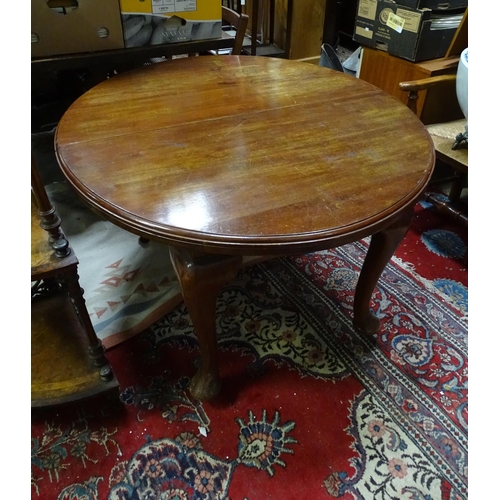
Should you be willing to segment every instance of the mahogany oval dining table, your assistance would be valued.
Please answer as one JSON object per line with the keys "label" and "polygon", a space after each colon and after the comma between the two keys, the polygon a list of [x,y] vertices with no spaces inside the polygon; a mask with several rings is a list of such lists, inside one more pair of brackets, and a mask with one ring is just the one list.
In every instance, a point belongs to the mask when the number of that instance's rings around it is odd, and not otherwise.
{"label": "mahogany oval dining table", "polygon": [[370,245],[357,284],[353,308],[353,325],[371,335],[377,332],[380,323],[370,310],[370,299],[381,274],[409,227],[414,207],[432,175],[435,159],[433,144],[424,126],[406,106],[385,92],[350,75],[299,61],[255,56],[206,56],[171,60],[119,74],[90,89],[70,106],[58,124],[55,139],[56,158],[68,182],[91,208],[116,225],[146,239],[164,242],[168,249],[200,347],[201,363],[189,386],[193,397],[209,400],[221,390],[217,356],[216,298],[221,288],[234,277],[245,255],[278,256],[303,253],[336,247],[370,236]]}

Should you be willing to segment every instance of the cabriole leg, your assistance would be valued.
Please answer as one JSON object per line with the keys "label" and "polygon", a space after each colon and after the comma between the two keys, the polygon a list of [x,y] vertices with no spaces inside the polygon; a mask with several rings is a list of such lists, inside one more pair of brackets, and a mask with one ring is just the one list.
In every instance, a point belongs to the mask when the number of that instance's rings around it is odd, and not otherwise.
{"label": "cabriole leg", "polygon": [[201,361],[199,369],[192,379],[189,388],[193,397],[200,400],[208,400],[217,394],[220,389],[220,378],[218,364],[216,322],[216,301],[219,291],[234,277],[241,266],[242,256],[225,256],[194,253],[183,249],[171,248],[170,252],[171,260],[181,287],[185,305],[190,315],[199,344],[201,355]]}
{"label": "cabriole leg", "polygon": [[376,285],[383,271],[399,245],[403,239],[410,225],[413,214],[413,207],[410,207],[401,213],[400,217],[392,224],[388,227],[381,231],[372,235],[370,244],[357,284],[354,301],[354,326],[369,334],[373,334],[378,332],[380,322],[370,310],[369,306],[372,295]]}

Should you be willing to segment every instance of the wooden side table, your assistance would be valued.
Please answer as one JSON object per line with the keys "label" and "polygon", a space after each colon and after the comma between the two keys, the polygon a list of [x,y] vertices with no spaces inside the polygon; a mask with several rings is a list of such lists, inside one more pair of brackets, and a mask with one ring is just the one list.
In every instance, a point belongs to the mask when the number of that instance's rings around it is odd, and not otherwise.
{"label": "wooden side table", "polygon": [[31,316],[31,407],[42,407],[71,402],[98,394],[116,391],[118,397],[118,383],[106,359],[103,347],[93,328],[85,303],[78,275],[78,261],[60,227],[60,221],[47,195],[35,163],[32,157],[31,180],[32,184],[31,225],[31,279],[32,283]]}
{"label": "wooden side table", "polygon": [[[102,82],[78,99],[67,111],[59,123],[55,136],[56,158],[68,182],[89,205],[109,221],[141,237],[167,244],[200,347],[201,363],[189,386],[193,397],[209,400],[221,389],[217,358],[216,299],[220,289],[234,277],[246,256],[275,256],[304,253],[344,245],[371,235],[370,246],[358,280],[353,305],[353,325],[369,335],[378,332],[379,320],[369,309],[376,282],[409,227],[415,203],[420,200],[434,169],[435,153],[429,134],[410,110],[378,88],[346,74],[310,64],[278,58],[239,56],[207,56],[179,59],[127,72]],[[405,133],[405,141],[393,140],[402,129]]]}

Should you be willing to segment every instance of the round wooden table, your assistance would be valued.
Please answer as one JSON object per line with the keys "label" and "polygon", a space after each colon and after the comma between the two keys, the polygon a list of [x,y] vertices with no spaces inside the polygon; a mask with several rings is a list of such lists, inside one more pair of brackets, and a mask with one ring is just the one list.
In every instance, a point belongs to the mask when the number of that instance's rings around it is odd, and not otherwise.
{"label": "round wooden table", "polygon": [[371,235],[370,245],[357,285],[354,306],[354,325],[368,333],[376,333],[379,323],[369,310],[371,296],[380,275],[407,231],[415,205],[431,177],[435,159],[433,144],[424,126],[408,108],[384,91],[351,76],[312,64],[283,59],[248,56],[203,56],[172,60],[121,74],[94,87],[72,104],[58,124],[55,141],[57,159],[69,183],[93,209],[115,224],[142,237],[167,243],[200,346],[201,364],[189,387],[194,398],[209,399],[219,391],[215,310],[217,292],[238,272],[244,255],[273,256],[304,253],[343,245]]}

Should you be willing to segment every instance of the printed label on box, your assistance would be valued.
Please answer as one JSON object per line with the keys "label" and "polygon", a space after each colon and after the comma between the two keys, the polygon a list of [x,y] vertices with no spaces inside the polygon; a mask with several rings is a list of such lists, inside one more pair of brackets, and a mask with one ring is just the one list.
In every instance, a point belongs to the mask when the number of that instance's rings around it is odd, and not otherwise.
{"label": "printed label on box", "polygon": [[388,17],[386,25],[388,26],[396,31],[396,32],[401,33],[403,29],[405,22],[405,20],[391,12]]}
{"label": "printed label on box", "polygon": [[371,20],[375,20],[377,8],[377,0],[359,0],[358,11],[358,16],[366,18]]}
{"label": "printed label on box", "polygon": [[371,39],[373,38],[373,31],[366,27],[364,28],[357,26],[355,28],[355,31],[357,35],[365,37]]}
{"label": "printed label on box", "polygon": [[403,9],[397,8],[396,11],[396,15],[404,20],[404,30],[409,31],[415,33],[419,33],[420,22],[422,14],[418,12],[414,12]]}
{"label": "printed label on box", "polygon": [[158,14],[180,12],[189,12],[197,10],[197,4],[196,0],[152,0],[152,11],[154,14]]}

